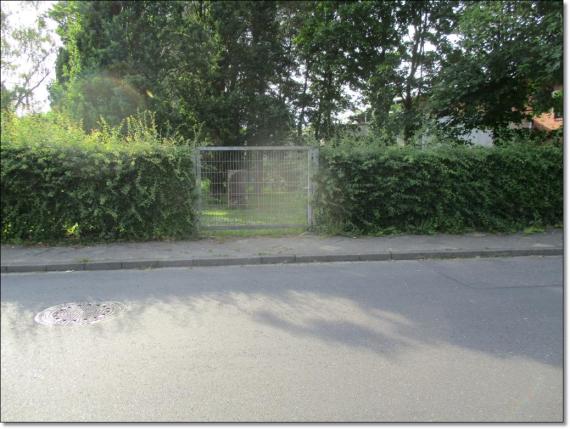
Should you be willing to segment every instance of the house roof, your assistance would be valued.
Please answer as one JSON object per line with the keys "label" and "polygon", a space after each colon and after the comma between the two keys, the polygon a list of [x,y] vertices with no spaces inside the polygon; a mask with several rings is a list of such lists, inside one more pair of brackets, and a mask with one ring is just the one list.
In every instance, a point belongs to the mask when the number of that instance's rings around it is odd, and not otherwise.
{"label": "house roof", "polygon": [[543,113],[542,115],[536,116],[532,118],[533,127],[535,127],[540,130],[547,131],[553,131],[558,129],[563,126],[563,117],[557,117],[552,113]]}

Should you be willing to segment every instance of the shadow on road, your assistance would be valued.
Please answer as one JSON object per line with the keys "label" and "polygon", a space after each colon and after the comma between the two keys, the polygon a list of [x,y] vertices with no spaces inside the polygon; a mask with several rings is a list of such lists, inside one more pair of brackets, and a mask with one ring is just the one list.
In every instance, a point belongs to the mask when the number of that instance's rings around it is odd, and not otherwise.
{"label": "shadow on road", "polygon": [[[2,332],[12,331],[22,340],[42,334],[48,328],[34,324],[32,316],[46,307],[65,302],[93,300],[112,300],[128,303],[130,311],[115,320],[87,327],[93,335],[102,337],[144,329],[150,318],[167,318],[183,328],[202,327],[216,311],[253,321],[258,328],[269,335],[275,330],[297,337],[310,337],[339,346],[365,350],[392,358],[409,349],[423,345],[448,345],[473,350],[500,358],[523,358],[562,368],[562,319],[563,301],[562,288],[551,285],[562,282],[562,258],[522,258],[519,262],[495,260],[321,264],[155,270],[59,273],[2,276]],[[494,289],[485,272],[492,273],[500,287]]]}

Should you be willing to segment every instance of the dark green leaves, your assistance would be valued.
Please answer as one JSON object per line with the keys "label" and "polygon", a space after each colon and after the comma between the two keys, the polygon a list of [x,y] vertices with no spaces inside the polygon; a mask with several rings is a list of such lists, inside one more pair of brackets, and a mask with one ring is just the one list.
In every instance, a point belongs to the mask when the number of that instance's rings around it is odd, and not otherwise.
{"label": "dark green leaves", "polygon": [[87,135],[77,128],[69,128],[61,119],[45,117],[25,117],[3,122],[2,132],[1,161],[2,240],[57,241],[71,237],[84,240],[136,239],[141,240],[188,237],[194,233],[196,220],[192,152],[188,147],[170,144],[160,138],[153,141],[143,139],[126,141],[101,133]]}
{"label": "dark green leaves", "polygon": [[459,44],[455,51],[448,56],[431,100],[433,111],[442,116],[451,116],[453,125],[461,125],[468,129],[477,128],[489,128],[495,131],[507,126],[510,121],[516,123],[526,116],[526,108],[531,106],[535,114],[547,111],[552,107],[559,108],[558,99],[551,94],[562,82],[562,69],[563,47],[562,38],[563,16],[562,1],[494,1],[467,2],[459,22]]}
{"label": "dark green leaves", "polygon": [[553,225],[562,221],[563,194],[562,183],[562,151],[560,147],[548,146],[542,147],[513,145],[502,148],[442,148],[423,151],[411,148],[360,148],[349,151],[326,149],[321,152],[321,170],[319,175],[316,200],[320,227],[331,232],[383,233],[393,231],[426,233],[435,232],[458,232],[469,230],[504,231],[523,228],[529,225]]}

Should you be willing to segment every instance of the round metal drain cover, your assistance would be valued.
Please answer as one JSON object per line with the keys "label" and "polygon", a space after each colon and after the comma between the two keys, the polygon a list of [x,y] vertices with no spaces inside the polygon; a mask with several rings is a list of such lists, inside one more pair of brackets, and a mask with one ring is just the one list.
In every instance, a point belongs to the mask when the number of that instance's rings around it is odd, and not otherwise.
{"label": "round metal drain cover", "polygon": [[35,321],[40,324],[47,325],[84,325],[96,323],[114,317],[126,309],[126,305],[116,302],[102,302],[98,303],[90,302],[81,302],[77,303],[68,303],[62,304],[48,308],[42,311],[35,316]]}

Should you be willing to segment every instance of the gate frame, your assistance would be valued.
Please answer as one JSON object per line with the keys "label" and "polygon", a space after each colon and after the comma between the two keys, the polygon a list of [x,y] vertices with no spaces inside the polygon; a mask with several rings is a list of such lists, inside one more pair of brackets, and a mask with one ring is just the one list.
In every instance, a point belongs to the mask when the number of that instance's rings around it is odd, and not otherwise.
{"label": "gate frame", "polygon": [[[315,192],[315,186],[313,182],[313,175],[318,171],[319,151],[319,147],[309,146],[202,146],[196,148],[194,156],[194,166],[196,183],[196,187],[198,195],[197,201],[199,225],[199,229],[216,230],[266,229],[275,228],[306,227],[309,228],[315,224],[312,204],[312,200]],[[201,188],[202,156],[202,152],[215,151],[250,151],[253,150],[282,151],[290,150],[307,152],[307,224],[273,224],[208,226],[201,225],[202,209],[202,192]]]}

